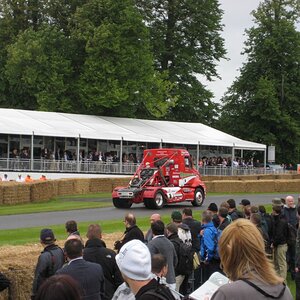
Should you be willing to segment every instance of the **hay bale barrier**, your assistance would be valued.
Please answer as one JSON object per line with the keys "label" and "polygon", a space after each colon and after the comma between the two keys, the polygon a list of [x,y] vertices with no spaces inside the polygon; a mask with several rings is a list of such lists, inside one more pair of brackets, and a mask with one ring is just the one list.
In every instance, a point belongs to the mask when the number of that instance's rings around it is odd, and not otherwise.
{"label": "hay bale barrier", "polygon": [[[0,182],[0,205],[10,205],[22,203],[27,203],[44,202],[58,196],[75,195],[104,192],[109,193],[117,186],[127,186],[131,177],[124,177],[120,178],[79,178],[41,181],[38,180],[31,183]],[[241,193],[248,192],[252,193],[257,192],[265,193],[284,192],[296,192],[300,190],[300,174],[288,174],[286,175],[262,175],[240,176],[203,176],[202,178],[206,184],[208,192],[223,193]]]}
{"label": "hay bale barrier", "polygon": [[[41,251],[43,250],[42,246],[38,242],[38,236],[36,244],[20,246],[6,246],[0,247],[0,253],[1,261],[0,268],[1,272],[5,274],[11,281],[12,285],[10,289],[11,299],[16,300],[25,300],[30,299],[34,274],[35,267],[39,256]],[[118,232],[110,234],[103,234],[103,239],[106,243],[108,248],[113,249],[113,243],[117,240],[122,236],[123,232]],[[0,293],[0,300],[5,300],[9,299],[8,290],[6,290]],[[63,239],[56,242],[61,247],[63,247],[64,243]]]}

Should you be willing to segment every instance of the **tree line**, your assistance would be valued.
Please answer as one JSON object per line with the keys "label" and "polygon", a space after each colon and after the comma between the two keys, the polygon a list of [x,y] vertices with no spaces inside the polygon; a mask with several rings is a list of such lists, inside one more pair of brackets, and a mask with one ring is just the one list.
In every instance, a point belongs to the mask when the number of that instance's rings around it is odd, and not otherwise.
{"label": "tree line", "polygon": [[295,162],[300,160],[299,110],[300,102],[300,65],[299,0],[263,0],[253,14],[254,25],[246,31],[246,40],[243,52],[247,59],[240,69],[240,73],[221,100],[221,105],[214,102],[212,93],[200,78],[210,81],[218,78],[217,67],[219,60],[226,58],[226,51],[221,33],[223,29],[222,18],[223,13],[218,0],[45,0],[2,0],[0,4],[0,107],[113,116],[198,122],[213,126],[244,139],[276,146],[278,161]]}

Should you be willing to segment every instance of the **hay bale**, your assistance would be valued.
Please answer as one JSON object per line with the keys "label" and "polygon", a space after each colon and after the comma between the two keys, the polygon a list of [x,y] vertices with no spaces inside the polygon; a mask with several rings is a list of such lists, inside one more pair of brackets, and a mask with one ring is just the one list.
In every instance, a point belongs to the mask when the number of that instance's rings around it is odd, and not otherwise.
{"label": "hay bale", "polygon": [[278,192],[298,192],[300,189],[300,179],[296,180],[276,180],[274,183],[275,187],[275,191]]}
{"label": "hay bale", "polygon": [[250,181],[245,181],[246,186],[245,187],[245,192],[250,192],[250,193],[254,192],[259,193],[270,192],[274,192],[275,188],[275,185],[274,180],[248,180]]}
{"label": "hay bale", "polygon": [[91,193],[104,192],[112,192],[112,183],[114,179],[110,178],[91,178],[90,184],[90,188],[89,188]]}
{"label": "hay bale", "polygon": [[3,193],[4,189],[2,184],[0,184],[0,205],[3,204]]}
{"label": "hay bale", "polygon": [[26,203],[30,203],[30,194],[31,194],[30,190],[31,184],[18,183],[12,182],[13,183],[8,183],[4,185],[3,186],[3,204],[10,205],[15,204]]}
{"label": "hay bale", "polygon": [[48,181],[40,181],[34,182],[31,186],[31,202],[38,202],[47,201],[57,196],[57,189],[54,187],[58,185],[50,180],[46,180]]}
{"label": "hay bale", "polygon": [[58,195],[73,195],[75,194],[74,189],[74,179],[61,179],[59,180],[58,181]]}
{"label": "hay bale", "polygon": [[[244,190],[245,183],[243,180],[242,182],[238,180],[232,181],[234,180],[223,180],[217,181],[217,180],[212,182],[213,184],[212,189],[213,187],[213,192],[221,192],[219,193],[226,192],[232,193],[239,192],[243,192]],[[209,192],[211,191],[208,186],[207,189]]]}
{"label": "hay bale", "polygon": [[90,192],[90,178],[77,178],[75,179],[74,180],[74,193],[77,194],[85,194]]}

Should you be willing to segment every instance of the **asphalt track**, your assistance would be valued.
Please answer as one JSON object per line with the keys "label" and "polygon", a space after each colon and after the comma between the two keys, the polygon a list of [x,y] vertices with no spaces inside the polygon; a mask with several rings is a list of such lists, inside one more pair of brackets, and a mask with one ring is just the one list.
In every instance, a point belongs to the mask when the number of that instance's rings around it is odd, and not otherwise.
{"label": "asphalt track", "polygon": [[[108,208],[88,209],[57,212],[38,213],[30,214],[25,214],[5,216],[0,216],[0,230],[9,229],[28,228],[38,226],[49,226],[59,224],[63,224],[68,220],[73,219],[78,222],[89,221],[97,221],[118,219],[122,220],[125,213],[129,210],[121,209],[117,209],[113,207],[106,207]],[[288,194],[266,194],[232,195],[225,195],[209,196],[207,197],[203,206],[199,208],[193,208],[196,210],[202,210],[206,209],[210,202],[214,202],[218,205],[222,202],[230,198],[236,199],[237,205],[241,200],[245,198],[250,200],[252,205],[266,204],[270,204],[273,198],[278,197],[284,197]],[[186,202],[175,205],[170,205],[160,210],[153,210],[147,209],[141,204],[137,205],[133,205],[130,211],[134,213],[137,217],[142,216],[149,216],[153,213],[167,214],[171,214],[172,211],[176,209],[180,210],[187,206],[192,207],[192,205],[186,203]],[[82,201],[95,201],[95,199],[82,199]],[[295,201],[298,198],[298,194],[291,194],[295,197]],[[100,201],[106,201],[110,199],[101,199]]]}

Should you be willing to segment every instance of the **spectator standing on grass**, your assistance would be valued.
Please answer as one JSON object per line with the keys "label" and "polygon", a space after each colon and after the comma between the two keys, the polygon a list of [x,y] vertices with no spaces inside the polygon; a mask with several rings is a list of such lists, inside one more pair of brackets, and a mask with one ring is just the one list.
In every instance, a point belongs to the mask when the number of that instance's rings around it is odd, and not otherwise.
{"label": "spectator standing on grass", "polygon": [[214,300],[239,299],[248,300],[263,300],[268,299],[289,300],[293,299],[290,291],[288,287],[283,284],[284,280],[276,274],[274,268],[265,253],[264,246],[264,242],[260,232],[250,221],[243,219],[239,219],[232,223],[224,230],[219,242],[220,257],[222,262],[223,270],[230,280],[230,283],[221,286],[214,294],[211,299]]}
{"label": "spectator standing on grass", "polygon": [[175,270],[178,260],[176,252],[174,247],[171,241],[164,236],[165,228],[163,221],[157,221],[153,223],[152,222],[151,226],[153,234],[153,239],[148,243],[148,247],[152,256],[156,254],[160,253],[167,258],[168,268],[168,272],[166,275],[166,281],[174,290],[176,287]]}
{"label": "spectator standing on grass", "polygon": [[[174,247],[175,251],[177,255],[178,261],[180,260],[180,244],[184,242],[179,238],[178,233],[178,228],[176,224],[174,223],[169,223],[166,228],[167,230],[167,234],[168,238],[172,243]],[[182,275],[176,266],[175,270],[176,282],[176,286],[175,290],[178,292],[183,281],[185,277],[185,275]],[[153,262],[153,257],[152,260]],[[192,269],[191,272],[192,274]]]}
{"label": "spectator standing on grass", "polygon": [[75,238],[79,238],[83,244],[83,242],[79,232],[77,222],[74,220],[70,220],[65,223],[65,228],[68,235],[68,239],[73,238],[71,237],[75,236]]}
{"label": "spectator standing on grass", "polygon": [[32,291],[32,298],[33,300],[39,288],[44,281],[51,276],[55,274],[55,272],[63,266],[65,259],[63,250],[58,246],[55,243],[56,240],[53,231],[50,229],[46,228],[41,230],[40,235],[40,242],[44,248],[39,257],[35,270]]}
{"label": "spectator standing on grass", "polygon": [[104,299],[104,278],[103,271],[102,267],[98,264],[86,261],[83,258],[83,245],[79,239],[71,239],[66,241],[64,248],[68,260],[68,264],[56,272],[57,275],[64,274],[71,276],[79,285],[81,293],[82,299],[89,300],[100,300]]}
{"label": "spectator standing on grass", "polygon": [[273,218],[273,237],[271,247],[273,247],[274,255],[274,263],[277,274],[285,280],[287,275],[287,263],[286,259],[287,247],[287,240],[289,232],[288,225],[286,221],[282,215],[282,210],[281,206],[273,205],[273,210],[272,214]]}
{"label": "spectator standing on grass", "polygon": [[[153,276],[151,269],[151,255],[147,246],[139,240],[131,240],[122,246],[119,253],[116,257],[116,261],[119,268],[125,281],[130,288],[135,297],[136,300],[147,300],[170,299],[174,299],[168,287],[160,284]],[[159,291],[162,293],[169,296],[168,298],[161,298],[155,293]],[[115,295],[113,299],[127,300],[127,297],[121,298],[115,298]]]}
{"label": "spectator standing on grass", "polygon": [[159,214],[155,213],[157,214],[152,214],[150,217],[150,227],[145,236],[145,239],[146,245],[151,239],[152,241],[153,235],[151,228],[151,224],[156,221],[161,220],[161,218],[160,214]]}
{"label": "spectator standing on grass", "polygon": [[110,300],[118,287],[120,285],[123,283],[123,280],[115,259],[116,253],[112,250],[105,247],[105,244],[102,240],[102,232],[101,227],[97,224],[92,224],[88,226],[87,236],[88,240],[85,245],[83,253],[83,258],[88,261],[101,265],[103,270],[105,283],[105,293],[103,299]]}
{"label": "spectator standing on grass", "polygon": [[134,239],[137,239],[143,242],[144,242],[144,234],[136,224],[136,220],[135,216],[131,213],[127,213],[125,216],[124,221],[123,220],[126,229],[125,230],[124,234],[121,240],[116,241],[114,245],[115,250],[119,251],[122,246],[128,242]]}
{"label": "spectator standing on grass", "polygon": [[236,207],[236,203],[234,199],[228,199],[227,202],[229,205],[229,216],[230,216],[232,221],[234,221],[238,219],[239,218],[244,218],[243,213],[239,212]]}
{"label": "spectator standing on grass", "polygon": [[287,196],[285,200],[285,204],[283,208],[283,213],[284,217],[288,224],[290,237],[288,240],[288,246],[287,255],[289,270],[291,274],[292,279],[294,279],[295,275],[295,269],[296,247],[296,235],[298,224],[297,214],[297,210],[295,202],[293,196]]}
{"label": "spectator standing on grass", "polygon": [[212,214],[212,220],[214,224],[214,225],[217,229],[218,225],[219,227],[220,221],[218,217],[218,206],[214,203],[210,203],[207,209],[208,212],[209,210]]}
{"label": "spectator standing on grass", "polygon": [[[300,227],[299,225],[297,230],[296,247],[296,251],[295,270],[295,275],[296,293],[296,300],[300,300]],[[297,209],[298,215],[299,216],[300,214],[300,207],[299,205]]]}
{"label": "spectator standing on grass", "polygon": [[192,243],[192,239],[190,230],[189,226],[183,223],[182,222],[182,215],[180,211],[173,211],[171,215],[171,218],[174,224],[177,226],[178,230],[178,237],[185,243],[189,245],[193,244]]}

